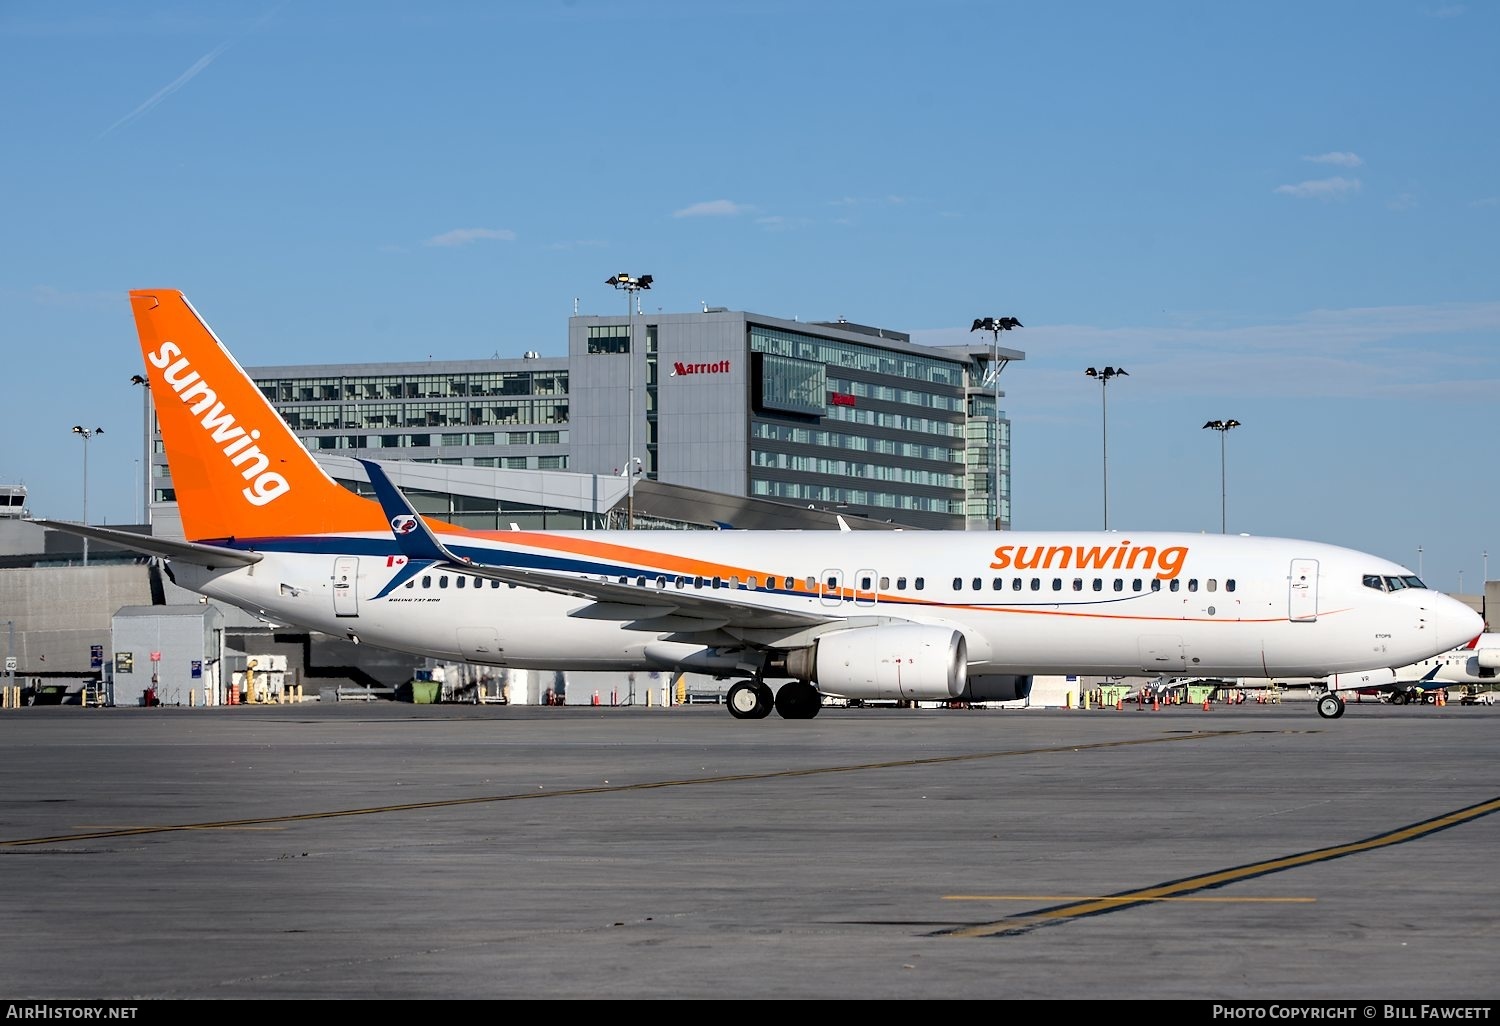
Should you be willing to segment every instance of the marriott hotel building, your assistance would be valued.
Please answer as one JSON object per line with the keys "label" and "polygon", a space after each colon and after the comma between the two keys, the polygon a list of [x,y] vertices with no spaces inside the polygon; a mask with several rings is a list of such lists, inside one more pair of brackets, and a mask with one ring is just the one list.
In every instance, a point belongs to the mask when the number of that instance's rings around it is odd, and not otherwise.
{"label": "marriott hotel building", "polygon": [[[839,516],[852,528],[1007,529],[1010,522],[1010,435],[995,374],[1023,354],[975,334],[973,346],[939,348],[914,344],[905,333],[839,321],[810,323],[709,307],[700,312],[569,317],[566,356],[360,364],[247,367],[250,375],[328,472],[356,490],[368,489],[354,457],[382,460],[419,510],[472,528],[577,528],[635,526],[691,528],[835,527]],[[155,437],[150,488],[154,531],[180,534],[166,462]],[[254,339],[234,341],[241,353],[254,353]]]}

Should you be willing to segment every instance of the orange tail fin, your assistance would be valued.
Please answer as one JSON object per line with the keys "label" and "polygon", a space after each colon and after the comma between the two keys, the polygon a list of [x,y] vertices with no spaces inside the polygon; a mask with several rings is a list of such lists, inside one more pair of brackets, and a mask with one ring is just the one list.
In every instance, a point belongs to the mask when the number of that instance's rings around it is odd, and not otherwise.
{"label": "orange tail fin", "polygon": [[263,538],[307,534],[389,530],[379,505],[337,484],[314,460],[227,349],[178,290],[131,290],[130,298],[184,532],[189,541]]}

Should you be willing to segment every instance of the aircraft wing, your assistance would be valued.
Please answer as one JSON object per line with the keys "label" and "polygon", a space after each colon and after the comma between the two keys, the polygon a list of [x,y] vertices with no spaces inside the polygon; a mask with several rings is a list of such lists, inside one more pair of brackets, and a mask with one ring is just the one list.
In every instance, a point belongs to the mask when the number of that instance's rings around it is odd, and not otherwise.
{"label": "aircraft wing", "polygon": [[438,565],[442,568],[499,580],[519,586],[592,600],[598,608],[585,607],[571,615],[605,619],[652,620],[669,616],[695,621],[673,629],[705,630],[720,627],[783,629],[813,626],[836,621],[837,617],[820,613],[768,608],[749,599],[755,593],[745,590],[677,591],[669,585],[664,589],[621,583],[615,578],[572,577],[459,561]]}
{"label": "aircraft wing", "polygon": [[31,521],[49,529],[108,543],[123,548],[214,569],[249,565],[260,561],[264,557],[258,553],[232,548],[168,539],[63,521],[38,519]]}
{"label": "aircraft wing", "polygon": [[607,577],[573,576],[485,564],[454,554],[435,534],[377,462],[361,460],[399,546],[409,561],[408,569],[385,587],[387,593],[422,569],[429,567],[503,581],[514,585],[591,600],[595,605],[575,611],[573,616],[655,623],[662,629],[699,631],[727,627],[781,629],[813,626],[834,621],[838,617],[815,612],[771,609],[750,599],[754,592],[737,589],[717,589],[704,592],[642,586]]}

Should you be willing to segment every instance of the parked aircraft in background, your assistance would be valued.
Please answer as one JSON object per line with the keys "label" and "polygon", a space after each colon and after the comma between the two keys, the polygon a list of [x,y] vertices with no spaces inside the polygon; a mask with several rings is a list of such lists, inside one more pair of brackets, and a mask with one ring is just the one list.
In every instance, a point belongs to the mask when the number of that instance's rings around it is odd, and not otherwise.
{"label": "parked aircraft in background", "polygon": [[[475,531],[418,514],[375,462],[363,461],[377,500],[342,487],[323,471],[179,291],[133,290],[130,297],[185,537],[181,542],[50,520],[46,526],[160,555],[176,584],[282,623],[441,660],[527,669],[696,672],[730,680],[727,707],[736,718],[811,718],[827,696],[857,699],[1004,701],[1025,697],[1038,673],[1327,676],[1377,665],[1402,666],[1450,649],[1481,633],[1481,620],[1467,605],[1424,586],[1410,570],[1384,558],[1324,543],[1279,538],[1156,532]],[[1332,691],[1317,704],[1325,718],[1343,714],[1343,700]]]}
{"label": "parked aircraft in background", "polygon": [[1435,701],[1437,692],[1458,687],[1473,695],[1500,686],[1500,633],[1484,632],[1464,644],[1404,666],[1335,674],[1326,677],[1241,678],[1233,683],[1238,687],[1251,689],[1275,686],[1306,686],[1318,690],[1337,692],[1354,692],[1382,697],[1394,704]]}

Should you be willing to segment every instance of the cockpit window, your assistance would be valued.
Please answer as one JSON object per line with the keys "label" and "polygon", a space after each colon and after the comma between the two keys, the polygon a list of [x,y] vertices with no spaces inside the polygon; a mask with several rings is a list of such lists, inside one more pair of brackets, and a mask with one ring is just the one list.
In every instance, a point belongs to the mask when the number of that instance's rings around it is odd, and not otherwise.
{"label": "cockpit window", "polygon": [[1419,577],[1413,575],[1409,575],[1401,578],[1406,587],[1415,588],[1426,588],[1426,585],[1421,581]]}
{"label": "cockpit window", "polygon": [[1385,577],[1386,590],[1394,592],[1394,591],[1401,590],[1407,587],[1405,578],[1399,577]]}
{"label": "cockpit window", "polygon": [[1371,574],[1367,574],[1363,575],[1363,586],[1377,590],[1385,590],[1383,578],[1379,575]]}

